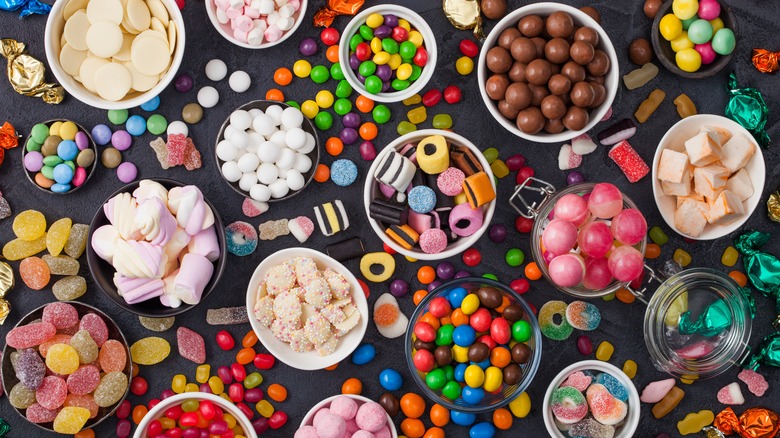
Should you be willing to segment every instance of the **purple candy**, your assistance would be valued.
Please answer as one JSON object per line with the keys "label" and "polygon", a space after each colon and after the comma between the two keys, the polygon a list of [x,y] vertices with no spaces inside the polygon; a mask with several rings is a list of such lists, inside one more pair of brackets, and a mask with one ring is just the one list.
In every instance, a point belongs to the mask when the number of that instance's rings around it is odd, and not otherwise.
{"label": "purple candy", "polygon": [[186,429],[181,433],[182,438],[200,438],[201,434],[200,433],[200,429],[196,428],[188,428],[190,429]]}
{"label": "purple candy", "polygon": [[376,72],[375,75],[384,81],[388,81],[391,77],[393,72],[389,65],[384,64],[386,65],[381,65],[377,66]]}
{"label": "purple candy", "polygon": [[161,392],[160,399],[163,400],[170,397],[174,396],[176,394],[170,389],[166,389]]}
{"label": "purple candy", "polygon": [[355,143],[358,139],[358,132],[353,128],[345,128],[340,132],[339,137],[345,145],[350,145]]}
{"label": "purple candy", "polygon": [[427,289],[429,293],[441,285],[443,283],[439,280],[435,280],[428,284]]}
{"label": "purple candy", "polygon": [[385,197],[390,198],[394,196],[396,192],[396,191],[393,187],[383,184],[380,183],[379,186],[380,191]]}
{"label": "purple candy", "polygon": [[498,243],[502,243],[506,239],[507,235],[507,229],[505,225],[501,224],[495,224],[490,227],[489,232],[489,237],[493,242]]}
{"label": "purple candy", "polygon": [[176,77],[174,84],[175,89],[180,92],[183,93],[190,91],[193,87],[194,83],[192,77],[187,74],[181,74]]}
{"label": "purple candy", "polygon": [[516,171],[523,167],[526,161],[524,156],[521,154],[515,154],[506,159],[505,163],[510,171]]}
{"label": "purple candy", "polygon": [[114,132],[111,138],[111,143],[117,150],[122,151],[127,150],[132,144],[132,137],[127,131],[123,130],[119,130]]}
{"label": "purple candy", "polygon": [[389,81],[383,81],[382,90],[382,92],[387,92],[390,90],[391,86],[391,82]]}
{"label": "purple candy", "polygon": [[268,419],[262,416],[260,416],[260,417],[252,421],[252,425],[254,429],[257,434],[262,434],[268,430],[269,428],[269,424]]}
{"label": "purple candy", "polygon": [[318,47],[316,41],[312,38],[306,38],[300,42],[299,48],[300,52],[305,56],[311,56],[317,53]]}
{"label": "purple candy", "polygon": [[366,79],[367,78],[359,73],[356,73],[356,76],[358,80],[362,83],[365,83]]}
{"label": "purple candy", "polygon": [[448,280],[454,277],[455,272],[455,268],[453,264],[445,261],[438,264],[436,270],[437,277],[443,280]]}
{"label": "purple candy", "polygon": [[392,14],[387,14],[385,15],[384,16],[384,25],[389,27],[392,28],[396,27],[400,24],[399,23],[398,17]]}
{"label": "purple candy", "polygon": [[32,151],[27,153],[24,157],[24,165],[26,169],[30,172],[36,172],[40,171],[43,166],[43,156],[40,152],[36,151]]}
{"label": "purple candy", "polygon": [[107,144],[111,141],[112,135],[112,131],[107,125],[103,124],[99,124],[92,128],[91,132],[94,142],[98,145],[102,146]]}
{"label": "purple candy", "polygon": [[130,436],[132,430],[132,426],[130,421],[126,419],[122,419],[117,422],[115,431],[115,435],[119,438],[126,438]]}
{"label": "purple candy", "polygon": [[360,126],[361,120],[360,116],[356,112],[352,112],[345,114],[342,118],[342,123],[344,127],[349,128],[357,128]]}
{"label": "purple candy", "polygon": [[471,275],[471,273],[467,271],[458,271],[454,276],[453,278],[456,279],[464,278],[466,277],[470,277]]}
{"label": "purple candy", "polygon": [[390,293],[394,296],[398,298],[405,296],[408,292],[408,283],[401,279],[396,279],[391,282],[390,287]]}
{"label": "purple candy", "polygon": [[117,168],[117,175],[120,181],[125,183],[129,183],[136,179],[137,175],[137,168],[133,163],[129,162],[122,162]]}
{"label": "purple candy", "polygon": [[386,25],[381,25],[374,30],[374,36],[378,38],[383,39],[391,36],[392,30],[392,28]]}
{"label": "purple candy", "polygon": [[366,140],[361,143],[359,147],[359,151],[362,159],[367,160],[365,161],[370,161],[376,158],[376,150],[374,144],[370,141]]}
{"label": "purple candy", "polygon": [[199,392],[202,392],[211,394],[212,392],[211,387],[206,383],[204,383],[199,385]]}
{"label": "purple candy", "polygon": [[349,57],[349,65],[352,70],[356,70],[358,69],[361,62],[354,53]]}
{"label": "purple candy", "polygon": [[567,174],[567,184],[571,186],[572,185],[574,185],[582,183],[586,181],[585,177],[581,172],[577,171],[572,171]]}
{"label": "purple candy", "polygon": [[261,388],[252,388],[245,391],[244,398],[246,402],[252,403],[256,403],[260,401],[264,398],[264,394]]}
{"label": "purple candy", "polygon": [[89,145],[89,140],[87,136],[84,132],[80,131],[78,131],[75,135],[75,136],[74,140],[79,150],[83,150],[87,148]]}

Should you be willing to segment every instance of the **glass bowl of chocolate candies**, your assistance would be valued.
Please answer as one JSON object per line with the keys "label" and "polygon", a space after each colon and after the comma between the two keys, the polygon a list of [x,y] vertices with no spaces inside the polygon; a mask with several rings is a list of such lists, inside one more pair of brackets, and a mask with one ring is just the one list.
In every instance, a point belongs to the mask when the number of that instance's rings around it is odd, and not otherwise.
{"label": "glass bowl of chocolate candies", "polygon": [[560,3],[545,2],[524,6],[507,15],[493,29],[486,40],[478,62],[478,82],[483,100],[493,117],[506,129],[521,138],[540,143],[559,143],[567,141],[593,128],[607,113],[614,99],[618,86],[618,62],[615,50],[607,34],[595,20],[580,10]]}

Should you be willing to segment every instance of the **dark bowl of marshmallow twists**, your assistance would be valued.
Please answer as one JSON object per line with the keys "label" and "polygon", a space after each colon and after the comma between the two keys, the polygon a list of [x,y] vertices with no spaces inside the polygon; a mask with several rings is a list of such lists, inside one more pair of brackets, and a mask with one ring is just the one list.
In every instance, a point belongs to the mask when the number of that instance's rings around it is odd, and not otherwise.
{"label": "dark bowl of marshmallow twists", "polygon": [[96,213],[91,223],[87,253],[90,272],[95,281],[109,298],[121,307],[134,314],[150,317],[168,317],[183,313],[193,308],[213,290],[223,274],[226,260],[226,244],[222,222],[215,208],[204,196],[198,187],[167,179],[146,179],[126,185],[110,196]]}
{"label": "dark bowl of marshmallow twists", "polygon": [[496,185],[490,165],[476,146],[462,136],[443,130],[430,129],[416,131],[398,138],[383,149],[374,161],[365,180],[364,195],[365,210],[374,232],[392,249],[408,257],[420,260],[440,260],[459,254],[473,245],[488,228],[495,209]]}

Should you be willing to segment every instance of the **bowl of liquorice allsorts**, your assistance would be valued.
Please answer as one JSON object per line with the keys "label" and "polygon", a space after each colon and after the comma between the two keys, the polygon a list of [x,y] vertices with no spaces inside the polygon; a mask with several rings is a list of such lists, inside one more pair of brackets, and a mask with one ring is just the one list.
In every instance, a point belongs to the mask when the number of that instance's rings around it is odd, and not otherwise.
{"label": "bowl of liquorice allsorts", "polygon": [[440,260],[459,254],[473,245],[489,226],[495,210],[496,187],[492,170],[480,150],[466,138],[448,131],[432,129],[415,131],[400,137],[384,148],[373,162],[368,172],[364,189],[364,206],[371,226],[377,235],[394,250],[406,256],[421,260]]}
{"label": "bowl of liquorice allsorts", "polygon": [[621,370],[607,362],[596,360],[587,360],[572,364],[561,371],[551,382],[545,394],[543,404],[543,415],[545,427],[552,438],[566,438],[576,436],[612,436],[616,438],[632,438],[638,427],[640,416],[640,399],[636,388],[629,377]]}
{"label": "bowl of liquorice allsorts", "polygon": [[29,181],[44,192],[58,194],[68,194],[74,192],[86,184],[93,174],[97,166],[97,149],[95,143],[90,134],[84,127],[72,121],[63,120],[51,120],[34,125],[22,150],[25,173]]}
{"label": "bowl of liquorice allsorts", "polygon": [[339,61],[346,79],[351,86],[361,94],[375,101],[384,102],[399,102],[421,91],[431,78],[436,67],[437,57],[436,39],[428,23],[419,15],[410,9],[396,5],[386,4],[365,9],[349,22],[342,33],[342,43],[339,48]]}

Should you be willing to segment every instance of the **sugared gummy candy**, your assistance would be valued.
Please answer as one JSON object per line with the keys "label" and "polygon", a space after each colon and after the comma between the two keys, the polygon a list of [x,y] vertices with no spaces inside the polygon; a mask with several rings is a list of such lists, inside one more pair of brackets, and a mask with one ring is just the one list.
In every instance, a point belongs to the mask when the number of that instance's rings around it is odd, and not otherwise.
{"label": "sugared gummy candy", "polygon": [[41,386],[36,391],[36,402],[46,409],[55,410],[62,406],[67,396],[67,386],[65,380],[60,377],[54,376],[46,376]]}
{"label": "sugared gummy candy", "polygon": [[89,410],[81,407],[65,407],[59,411],[53,423],[53,428],[56,432],[64,434],[76,434],[81,430],[89,418],[90,414]]}
{"label": "sugared gummy candy", "polygon": [[128,386],[128,377],[122,372],[111,372],[105,375],[104,375],[94,393],[94,399],[97,405],[101,407],[108,407],[118,402],[124,395]]}
{"label": "sugared gummy candy", "polygon": [[49,348],[46,358],[46,366],[55,373],[62,375],[67,375],[73,373],[79,367],[79,356],[75,348],[66,344],[55,344]]}
{"label": "sugared gummy candy", "polygon": [[57,257],[62,251],[68,239],[71,230],[72,222],[71,218],[61,218],[53,223],[50,227],[47,234],[47,248],[50,254]]}
{"label": "sugared gummy candy", "polygon": [[147,337],[135,342],[130,349],[132,358],[134,362],[140,365],[153,365],[163,361],[170,353],[170,345],[167,340],[157,337]]}
{"label": "sugared gummy candy", "polygon": [[14,239],[4,245],[2,251],[5,258],[10,261],[14,261],[23,259],[37,254],[46,249],[46,240],[45,235],[33,241],[27,241],[20,239]]}
{"label": "sugared gummy candy", "polygon": [[52,291],[56,298],[61,301],[72,301],[84,295],[87,289],[86,280],[80,276],[68,276],[57,281],[52,287]]}
{"label": "sugared gummy candy", "polygon": [[31,389],[37,389],[42,383],[46,372],[46,368],[39,354],[33,348],[29,348],[21,350],[17,359],[15,369],[17,377],[22,384]]}
{"label": "sugared gummy candy", "polygon": [[121,371],[125,369],[127,361],[127,355],[124,345],[118,341],[114,340],[109,340],[104,343],[99,352],[98,359],[101,369],[105,372]]}
{"label": "sugared gummy candy", "polygon": [[33,389],[29,388],[22,383],[17,383],[10,391],[8,394],[8,399],[12,406],[18,409],[26,409],[34,403],[36,402],[35,393]]}
{"label": "sugared gummy candy", "polygon": [[75,307],[68,303],[54,302],[45,306],[43,310],[41,320],[50,323],[57,329],[63,329],[74,326],[75,324],[79,323],[79,316]]}
{"label": "sugared gummy candy", "polygon": [[53,337],[56,333],[56,327],[48,322],[38,322],[16,327],[8,332],[6,336],[6,344],[12,348],[21,349],[34,347]]}
{"label": "sugared gummy candy", "polygon": [[89,230],[89,226],[84,224],[74,224],[71,229],[66,243],[64,249],[65,253],[72,258],[77,259],[82,255],[86,247]]}
{"label": "sugared gummy candy", "polygon": [[90,335],[90,337],[94,340],[98,347],[101,347],[108,339],[108,329],[106,324],[102,317],[94,313],[88,313],[83,316],[79,324],[79,330],[86,330]]}
{"label": "sugared gummy candy", "polygon": [[34,210],[27,210],[18,214],[14,219],[12,227],[13,231],[17,237],[25,241],[34,241],[44,236],[46,229],[46,220],[44,216],[41,212]]}
{"label": "sugared gummy candy", "polygon": [[51,277],[48,265],[39,257],[30,257],[23,259],[19,266],[19,274],[26,286],[33,290],[40,290],[47,286]]}
{"label": "sugared gummy candy", "polygon": [[80,395],[88,394],[94,391],[97,387],[100,381],[100,372],[96,366],[92,365],[82,365],[73,373],[67,377],[66,382],[68,389],[71,394]]}
{"label": "sugared gummy candy", "polygon": [[91,363],[98,359],[98,346],[87,331],[83,329],[81,329],[73,335],[70,341],[70,345],[77,351],[80,363],[85,364]]}
{"label": "sugared gummy candy", "polygon": [[72,257],[65,255],[53,256],[49,254],[45,254],[42,258],[49,268],[51,275],[62,275],[64,276],[77,275],[80,268],[80,263]]}

